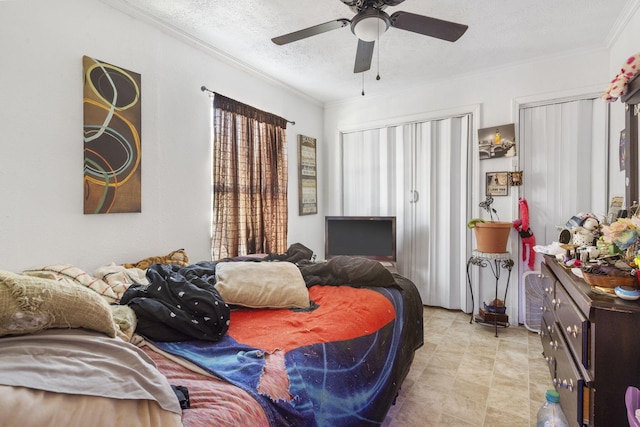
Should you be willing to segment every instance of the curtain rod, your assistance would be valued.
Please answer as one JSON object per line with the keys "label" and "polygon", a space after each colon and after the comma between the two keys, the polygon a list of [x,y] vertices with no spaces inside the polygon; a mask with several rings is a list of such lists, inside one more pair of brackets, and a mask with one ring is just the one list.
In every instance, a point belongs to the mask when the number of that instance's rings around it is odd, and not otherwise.
{"label": "curtain rod", "polygon": [[[211,94],[215,94],[215,92],[209,89],[205,86],[204,85],[200,88],[202,92],[208,92]],[[287,122],[293,125],[297,124],[294,122],[296,121],[292,121],[285,119]]]}

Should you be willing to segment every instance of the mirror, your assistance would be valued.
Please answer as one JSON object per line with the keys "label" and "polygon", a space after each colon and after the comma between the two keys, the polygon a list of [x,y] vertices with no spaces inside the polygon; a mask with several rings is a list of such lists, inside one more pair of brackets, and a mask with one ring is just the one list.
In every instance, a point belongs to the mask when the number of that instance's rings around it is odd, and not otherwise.
{"label": "mirror", "polygon": [[627,93],[621,97],[621,101],[625,104],[625,148],[626,152],[625,159],[625,201],[628,207],[635,201],[639,201],[638,194],[638,112],[640,108],[640,80],[636,76],[629,84]]}

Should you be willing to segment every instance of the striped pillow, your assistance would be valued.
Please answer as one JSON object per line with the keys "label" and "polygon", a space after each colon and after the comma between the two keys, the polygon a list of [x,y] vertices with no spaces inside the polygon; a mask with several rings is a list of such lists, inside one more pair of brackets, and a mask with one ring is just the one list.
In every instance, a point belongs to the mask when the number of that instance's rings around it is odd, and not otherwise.
{"label": "striped pillow", "polygon": [[63,264],[53,264],[33,269],[25,270],[22,274],[61,281],[73,282],[96,292],[104,298],[109,303],[113,303],[118,302],[119,298],[114,291],[111,286],[104,281],[91,275],[79,268],[71,265]]}

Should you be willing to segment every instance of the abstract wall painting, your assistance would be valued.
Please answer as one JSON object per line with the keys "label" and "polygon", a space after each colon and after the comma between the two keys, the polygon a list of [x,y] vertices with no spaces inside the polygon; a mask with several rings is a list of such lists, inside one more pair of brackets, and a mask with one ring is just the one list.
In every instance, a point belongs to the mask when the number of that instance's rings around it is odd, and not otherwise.
{"label": "abstract wall painting", "polygon": [[84,96],[83,106],[84,114],[84,214],[91,214],[141,212],[141,75],[87,56],[83,56]]}

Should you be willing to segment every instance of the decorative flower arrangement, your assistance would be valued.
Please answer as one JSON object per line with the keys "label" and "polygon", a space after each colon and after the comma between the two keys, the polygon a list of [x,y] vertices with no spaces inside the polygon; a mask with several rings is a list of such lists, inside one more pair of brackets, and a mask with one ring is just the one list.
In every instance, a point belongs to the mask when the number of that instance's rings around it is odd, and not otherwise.
{"label": "decorative flower arrangement", "polygon": [[601,228],[603,242],[610,244],[615,244],[620,250],[625,250],[638,242],[640,238],[640,217],[636,216],[629,218],[619,218],[609,225],[603,225]]}
{"label": "decorative flower arrangement", "polygon": [[630,218],[619,218],[610,224],[600,226],[600,236],[598,240],[598,248],[601,254],[612,255],[619,255],[612,258],[605,257],[599,262],[595,264],[590,264],[583,267],[584,280],[591,286],[595,286],[606,293],[615,294],[613,289],[618,286],[638,287],[638,280],[639,274],[637,269],[640,264],[638,253],[640,242],[640,217],[634,215]]}

